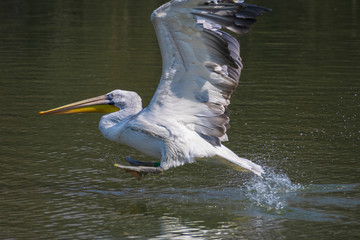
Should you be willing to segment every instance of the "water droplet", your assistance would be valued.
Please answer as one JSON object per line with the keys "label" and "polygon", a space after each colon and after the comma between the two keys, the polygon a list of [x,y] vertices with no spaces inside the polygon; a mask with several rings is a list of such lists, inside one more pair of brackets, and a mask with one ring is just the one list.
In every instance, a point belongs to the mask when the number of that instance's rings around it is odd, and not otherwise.
{"label": "water droplet", "polygon": [[245,185],[248,191],[247,196],[255,205],[262,207],[269,211],[272,210],[281,210],[287,206],[286,195],[288,193],[295,192],[303,189],[303,185],[292,183],[286,174],[278,174],[271,171],[264,174],[263,178],[256,177],[252,178],[249,182],[245,183]]}

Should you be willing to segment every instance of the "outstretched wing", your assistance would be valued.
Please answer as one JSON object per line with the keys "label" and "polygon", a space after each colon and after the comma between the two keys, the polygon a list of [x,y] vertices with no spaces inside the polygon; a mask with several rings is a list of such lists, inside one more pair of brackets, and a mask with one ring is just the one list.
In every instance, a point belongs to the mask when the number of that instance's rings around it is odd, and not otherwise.
{"label": "outstretched wing", "polygon": [[221,141],[227,141],[226,131],[229,127],[229,114],[227,107],[230,103],[230,97],[237,86],[242,66],[238,41],[222,29],[226,29],[238,34],[246,33],[250,27],[263,12],[269,11],[269,9],[233,0],[219,0],[215,1],[197,0],[173,0],[163,5],[153,12],[151,19],[155,28],[162,54],[163,72],[159,85],[149,105],[146,110],[146,114],[155,114],[157,119],[165,118],[180,122],[197,133],[213,145],[220,145]]}

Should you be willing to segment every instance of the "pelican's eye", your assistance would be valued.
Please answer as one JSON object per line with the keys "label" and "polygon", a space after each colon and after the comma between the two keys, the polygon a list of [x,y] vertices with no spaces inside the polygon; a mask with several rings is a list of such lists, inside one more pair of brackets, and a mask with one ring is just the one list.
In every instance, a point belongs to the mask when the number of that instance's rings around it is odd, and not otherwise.
{"label": "pelican's eye", "polygon": [[114,98],[114,94],[112,93],[108,93],[110,94],[107,94],[106,98],[109,100],[112,100]]}

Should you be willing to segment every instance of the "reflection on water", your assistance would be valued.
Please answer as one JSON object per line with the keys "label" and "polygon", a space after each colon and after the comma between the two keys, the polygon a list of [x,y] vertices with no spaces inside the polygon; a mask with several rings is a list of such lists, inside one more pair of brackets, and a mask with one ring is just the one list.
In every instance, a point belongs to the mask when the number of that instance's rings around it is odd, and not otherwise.
{"label": "reflection on water", "polygon": [[[117,209],[122,225],[117,227],[117,231],[123,231],[130,236],[138,236],[140,229],[132,229],[128,227],[141,223],[142,230],[155,239],[167,239],[176,237],[180,238],[185,236],[198,237],[206,239],[241,237],[247,238],[255,236],[263,238],[272,237],[275,231],[283,229],[282,224],[287,221],[293,221],[298,223],[297,228],[292,231],[300,233],[307,227],[301,223],[323,224],[328,223],[339,224],[343,221],[351,222],[357,220],[351,216],[351,211],[359,205],[357,197],[360,185],[356,184],[348,185],[316,185],[302,186],[293,184],[283,175],[268,176],[264,179],[259,178],[255,180],[257,185],[275,184],[273,186],[255,193],[259,188],[255,190],[248,187],[252,180],[246,183],[244,187],[208,188],[203,189],[164,187],[143,189],[126,188],[121,190],[107,191],[91,189],[73,189],[71,195],[86,196],[96,195],[98,197],[104,196],[108,198],[123,198],[131,201],[124,210]],[[313,232],[314,236],[320,237],[326,231],[324,229],[317,233]],[[280,234],[275,233],[275,236],[287,236],[291,238],[291,232]],[[148,224],[145,219],[153,220]],[[281,206],[276,204],[276,200],[280,202]],[[155,220],[151,215],[157,216]],[[262,197],[261,193],[265,193]]]}
{"label": "reflection on water", "polygon": [[211,162],[199,162],[170,170],[158,176],[148,176],[139,182],[114,168],[113,163],[125,163],[124,157],[129,155],[138,160],[150,159],[132,149],[104,140],[97,128],[99,115],[85,115],[37,117],[37,111],[102,94],[117,88],[137,91],[142,97],[145,105],[149,102],[160,77],[161,59],[157,43],[149,18],[151,11],[165,1],[48,1],[2,0],[0,4],[0,98],[2,102],[0,124],[0,170],[0,239],[122,239],[126,238],[157,239],[354,239],[358,236],[360,189],[359,183],[360,95],[359,1],[324,1],[296,0],[292,1],[254,0],[250,2],[271,7],[274,11],[260,19],[249,34],[240,38],[244,69],[239,86],[232,98],[230,140],[226,145],[240,155],[261,164],[268,170],[264,178],[234,171],[228,167]]}

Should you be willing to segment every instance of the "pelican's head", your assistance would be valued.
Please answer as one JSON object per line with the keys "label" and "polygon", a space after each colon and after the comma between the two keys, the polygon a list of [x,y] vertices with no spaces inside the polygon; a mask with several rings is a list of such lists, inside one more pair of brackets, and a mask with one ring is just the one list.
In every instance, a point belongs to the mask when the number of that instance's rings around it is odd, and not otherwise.
{"label": "pelican's head", "polygon": [[59,107],[55,108],[45,111],[41,111],[37,114],[42,115],[69,114],[76,113],[86,113],[93,112],[106,113],[110,113],[118,111],[124,108],[137,108],[142,105],[140,96],[135,92],[120,90],[116,90],[104,95],[80,101],[69,104]]}
{"label": "pelican's head", "polygon": [[106,98],[113,102],[114,106],[119,108],[120,109],[131,109],[140,111],[142,108],[142,102],[141,98],[137,93],[132,91],[118,90],[114,90],[107,94],[106,93]]}

